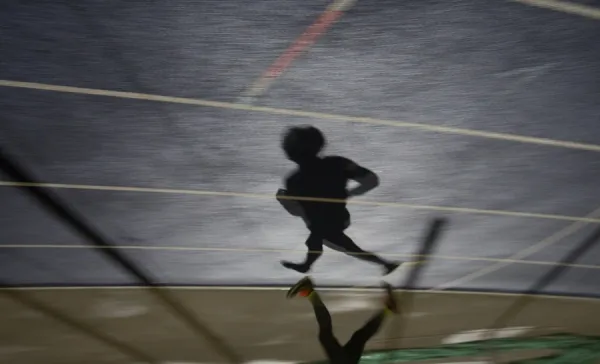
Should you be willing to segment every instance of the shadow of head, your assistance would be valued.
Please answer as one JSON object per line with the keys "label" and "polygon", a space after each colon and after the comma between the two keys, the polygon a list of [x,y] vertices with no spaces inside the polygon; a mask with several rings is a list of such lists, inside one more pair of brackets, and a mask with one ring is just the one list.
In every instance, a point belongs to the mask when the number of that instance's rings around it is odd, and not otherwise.
{"label": "shadow of head", "polygon": [[326,146],[326,140],[324,135],[320,130],[313,126],[294,126],[286,130],[282,139],[282,147],[288,159],[298,164],[304,164],[309,163],[317,158],[319,154]]}

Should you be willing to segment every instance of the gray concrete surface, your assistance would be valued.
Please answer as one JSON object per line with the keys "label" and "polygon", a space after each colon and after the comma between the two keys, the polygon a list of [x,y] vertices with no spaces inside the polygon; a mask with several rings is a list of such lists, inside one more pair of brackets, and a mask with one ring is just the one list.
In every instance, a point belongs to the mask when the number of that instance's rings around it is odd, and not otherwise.
{"label": "gray concrete surface", "polygon": [[[502,259],[529,247],[574,223],[568,220],[440,211],[436,206],[552,214],[582,217],[600,207],[600,164],[597,152],[386,126],[220,108],[0,87],[0,137],[44,182],[84,185],[126,186],[209,191],[209,195],[59,189],[55,191],[120,245],[141,248],[123,250],[165,284],[289,284],[299,277],[278,266],[280,258],[300,259],[303,253],[280,250],[302,249],[306,232],[301,222],[283,214],[274,199],[265,198],[281,185],[281,177],[292,167],[278,150],[278,139],[285,126],[309,123],[322,128],[330,140],[329,152],[352,158],[381,174],[382,186],[364,199],[407,206],[350,206],[354,223],[349,232],[362,247],[387,254],[413,254],[429,217],[447,215],[452,223],[421,286],[436,287],[494,263],[471,258]],[[452,1],[359,1],[283,74],[254,105],[379,118],[596,144],[600,135],[598,120],[600,23],[586,18],[511,2]],[[233,102],[328,5],[323,1],[209,1],[108,3],[95,1],[41,3],[10,0],[1,2],[0,79]],[[136,283],[94,251],[85,249],[60,249],[55,246],[86,244],[15,189],[3,186],[0,190],[0,278],[22,285],[107,285]],[[326,254],[313,273],[323,285],[374,285],[380,280],[378,269],[335,252]],[[459,288],[520,291],[540,276],[551,266],[518,263],[463,284]],[[569,294],[597,294],[599,247],[578,262],[596,267],[574,268],[547,289]],[[581,225],[574,233],[526,259],[556,262],[593,228]],[[248,193],[254,196],[220,197],[218,192]],[[47,245],[43,249],[8,246]],[[429,205],[432,209],[417,209],[414,205]],[[389,278],[398,281],[403,271]]]}

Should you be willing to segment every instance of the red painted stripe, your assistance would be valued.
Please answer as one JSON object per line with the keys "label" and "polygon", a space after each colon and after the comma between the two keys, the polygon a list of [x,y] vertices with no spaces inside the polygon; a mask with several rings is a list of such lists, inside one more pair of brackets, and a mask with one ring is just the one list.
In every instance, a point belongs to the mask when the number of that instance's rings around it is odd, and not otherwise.
{"label": "red painted stripe", "polygon": [[291,46],[286,49],[272,64],[264,73],[262,78],[275,78],[280,76],[301,53],[315,43],[316,39],[324,33],[336,20],[340,18],[343,13],[342,11],[327,10],[299,37],[294,42]]}

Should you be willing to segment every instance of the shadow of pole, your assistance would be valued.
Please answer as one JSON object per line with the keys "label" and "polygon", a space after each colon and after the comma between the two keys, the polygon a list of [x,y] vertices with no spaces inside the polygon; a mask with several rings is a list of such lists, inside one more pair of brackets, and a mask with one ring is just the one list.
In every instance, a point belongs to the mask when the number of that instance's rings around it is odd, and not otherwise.
{"label": "shadow of pole", "polygon": [[89,325],[74,319],[58,310],[42,303],[22,292],[16,290],[17,287],[6,282],[0,281],[0,286],[4,288],[10,288],[0,290],[1,294],[23,305],[40,312],[53,319],[62,323],[67,326],[95,339],[113,348],[130,357],[145,363],[158,364],[159,361],[136,349],[99,330],[95,329],[92,325]]}
{"label": "shadow of pole", "polygon": [[419,279],[423,274],[427,261],[427,257],[431,256],[439,240],[441,234],[447,223],[447,219],[437,218],[430,223],[426,235],[423,239],[416,256],[417,260],[408,274],[404,283],[399,288],[402,290],[398,298],[399,305],[399,311],[396,320],[397,324],[392,324],[387,336],[398,338],[388,340],[388,348],[396,348],[400,346],[406,323],[406,319],[412,308],[412,294],[411,290],[415,288]]}
{"label": "shadow of pole", "polygon": [[[518,298],[515,301],[511,306],[493,322],[487,334],[489,340],[495,331],[501,328],[506,327],[510,320],[516,316],[532,301],[534,297],[562,275],[569,268],[568,265],[574,263],[593,247],[600,239],[600,227],[598,227],[579,245],[576,247],[561,260],[558,265],[554,266]],[[488,348],[493,355],[493,344]]]}
{"label": "shadow of pole", "polygon": [[[20,186],[19,188],[33,197],[41,206],[64,222],[96,246],[104,248],[99,250],[103,254],[118,264],[144,284],[149,287],[150,291],[177,316],[181,319],[200,337],[208,341],[218,353],[232,363],[243,363],[241,357],[219,337],[203,323],[198,320],[187,308],[166,291],[157,289],[158,284],[145,272],[128,258],[117,250],[112,242],[90,224],[78,213],[73,209],[67,206],[57,195],[46,189],[29,186]],[[32,183],[39,183],[36,178],[11,156],[4,148],[0,145],[0,169],[12,179]]]}

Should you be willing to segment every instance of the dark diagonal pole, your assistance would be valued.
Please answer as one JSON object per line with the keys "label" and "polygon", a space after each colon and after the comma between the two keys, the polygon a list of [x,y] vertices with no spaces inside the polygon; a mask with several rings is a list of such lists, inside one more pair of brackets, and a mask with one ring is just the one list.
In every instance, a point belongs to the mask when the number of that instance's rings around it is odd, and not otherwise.
{"label": "dark diagonal pole", "polygon": [[0,286],[4,289],[0,289],[0,293],[21,304],[42,313],[51,318],[71,328],[97,340],[112,348],[117,350],[123,354],[143,363],[157,364],[160,362],[154,359],[137,349],[128,345],[105,333],[97,329],[92,326],[79,321],[72,318],[68,315],[50,306],[44,304],[24,293],[17,290],[15,286],[6,282],[0,281]]}
{"label": "dark diagonal pole", "polygon": [[170,308],[173,313],[184,321],[196,334],[210,342],[218,352],[230,362],[234,364],[244,362],[228,345],[201,322],[178,301],[171,296],[167,291],[156,289],[157,285],[150,276],[125,256],[116,250],[108,238],[94,228],[81,215],[61,201],[59,197],[49,190],[32,186],[40,182],[8,153],[4,147],[0,146],[0,169],[16,181],[21,181],[33,184],[18,187],[27,193],[40,203],[44,208],[72,227],[76,231],[87,239],[95,246],[104,248],[99,251],[121,266],[133,276],[150,288],[150,291],[166,305]]}
{"label": "dark diagonal pole", "polygon": [[412,310],[412,294],[411,290],[414,289],[422,275],[428,262],[427,260],[433,251],[440,238],[442,232],[447,223],[447,219],[435,218],[430,224],[420,245],[417,256],[417,261],[412,265],[404,283],[399,288],[402,290],[398,299],[400,312],[399,313],[396,324],[392,326],[388,336],[390,338],[388,347],[392,348],[396,348],[400,346],[400,341],[402,338],[406,324],[406,320],[407,314]]}
{"label": "dark diagonal pole", "polygon": [[[571,269],[567,265],[575,262],[593,247],[595,246],[600,238],[600,227],[598,227],[582,242],[564,257],[557,265],[552,268],[537,281],[532,284],[529,289],[524,292],[511,306],[494,321],[487,332],[486,339],[491,339],[492,334],[497,330],[506,327],[510,321],[526,308],[530,304],[534,297],[565,273],[566,270]],[[496,360],[494,346],[491,342],[485,348],[490,354],[491,360]]]}
{"label": "dark diagonal pole", "polygon": [[578,246],[565,256],[557,265],[552,268],[545,274],[527,290],[501,315],[495,320],[491,327],[493,329],[497,329],[505,326],[510,319],[514,317],[526,307],[531,301],[533,297],[541,292],[549,285],[561,276],[569,269],[568,265],[576,261],[593,247],[594,247],[600,238],[600,227],[598,227]]}

